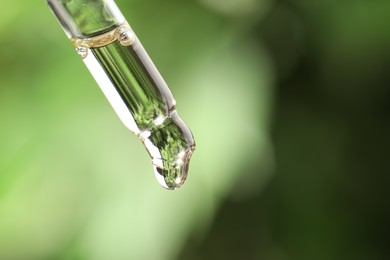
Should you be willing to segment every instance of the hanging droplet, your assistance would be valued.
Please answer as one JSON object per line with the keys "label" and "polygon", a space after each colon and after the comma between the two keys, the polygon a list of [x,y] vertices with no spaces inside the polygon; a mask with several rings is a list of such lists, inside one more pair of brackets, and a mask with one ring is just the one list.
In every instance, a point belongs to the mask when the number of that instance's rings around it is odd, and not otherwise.
{"label": "hanging droplet", "polygon": [[189,129],[179,116],[176,111],[173,111],[164,121],[161,125],[141,138],[143,141],[152,159],[156,178],[162,186],[168,189],[177,189],[184,183],[187,177],[189,166],[189,162],[192,154],[195,148],[195,142]]}

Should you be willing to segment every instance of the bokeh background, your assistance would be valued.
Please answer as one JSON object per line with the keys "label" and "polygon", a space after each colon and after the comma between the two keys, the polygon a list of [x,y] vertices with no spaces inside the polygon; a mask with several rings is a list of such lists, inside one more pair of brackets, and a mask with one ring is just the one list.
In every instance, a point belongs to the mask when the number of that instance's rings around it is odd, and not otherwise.
{"label": "bokeh background", "polygon": [[198,146],[193,156],[187,183],[178,191],[165,191],[154,178],[150,160],[140,141],[123,126],[67,39],[44,1],[0,1],[0,259],[150,259],[154,260],[243,259],[285,260],[294,259],[389,259],[389,197],[390,97],[389,92],[390,74],[387,70],[390,64],[390,0],[164,0],[120,0],[116,1],[173,91],[178,104],[178,111],[193,131]]}

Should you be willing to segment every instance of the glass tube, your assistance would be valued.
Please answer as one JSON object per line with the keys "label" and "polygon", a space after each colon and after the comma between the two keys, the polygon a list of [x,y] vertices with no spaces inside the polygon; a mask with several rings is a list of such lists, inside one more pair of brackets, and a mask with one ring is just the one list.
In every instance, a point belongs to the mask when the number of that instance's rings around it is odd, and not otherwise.
{"label": "glass tube", "polygon": [[112,106],[125,126],[137,135],[142,141],[151,157],[156,178],[162,186],[168,189],[175,189],[180,187],[184,182],[187,176],[190,158],[195,148],[195,142],[191,132],[176,111],[176,103],[171,92],[141,44],[116,5],[113,0],[47,0],[48,4],[59,21],[76,50],[88,68]]}

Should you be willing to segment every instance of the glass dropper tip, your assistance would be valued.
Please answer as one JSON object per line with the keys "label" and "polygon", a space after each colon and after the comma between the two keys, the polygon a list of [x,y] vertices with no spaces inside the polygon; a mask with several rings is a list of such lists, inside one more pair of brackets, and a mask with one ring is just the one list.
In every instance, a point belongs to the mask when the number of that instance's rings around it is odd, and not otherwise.
{"label": "glass dropper tip", "polygon": [[195,149],[196,145],[195,141],[189,128],[188,127],[174,109],[174,111],[150,132],[144,132],[139,136],[143,142],[151,157],[154,169],[155,176],[160,184],[166,189],[173,190],[180,188],[184,183],[187,177],[191,156]]}
{"label": "glass dropper tip", "polygon": [[[183,185],[187,178],[189,168],[189,164],[192,154],[195,149],[195,144],[187,152],[183,152],[179,154],[179,159],[174,163],[167,161],[159,160],[158,159],[159,163],[153,163],[154,172],[157,180],[161,186],[169,190],[175,190],[179,188]],[[162,161],[162,166],[161,164]]]}

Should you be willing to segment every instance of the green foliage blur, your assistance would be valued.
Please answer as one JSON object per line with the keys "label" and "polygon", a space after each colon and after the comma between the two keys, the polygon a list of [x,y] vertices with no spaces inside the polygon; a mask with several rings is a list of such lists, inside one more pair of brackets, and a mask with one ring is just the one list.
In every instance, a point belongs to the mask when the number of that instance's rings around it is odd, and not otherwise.
{"label": "green foliage blur", "polygon": [[251,21],[236,22],[205,4],[197,1],[118,1],[118,5],[141,40],[174,93],[180,114],[193,131],[198,147],[193,157],[187,182],[181,190],[171,192],[160,187],[154,176],[150,158],[139,139],[123,126],[78,56],[44,1],[6,1],[1,9],[0,20],[1,49],[0,58],[1,74],[0,103],[0,259],[175,259],[191,234],[196,230],[206,231],[220,205],[233,189],[244,189],[248,182],[254,192],[270,172],[266,170],[267,161],[255,172],[240,172],[246,167],[260,163],[259,158],[268,156],[270,144],[267,136],[271,78],[265,51],[252,41],[241,42],[242,32],[253,26]]}
{"label": "green foliage blur", "polygon": [[253,259],[276,260],[303,259],[388,259],[390,254],[386,239],[389,230],[389,172],[387,148],[390,144],[389,97],[390,31],[388,27],[390,4],[389,0],[164,0],[115,0],[169,85],[177,101],[179,113],[193,131],[197,144],[186,184],[178,191],[167,191],[160,187],[154,177],[149,156],[138,138],[122,125],[70,43],[44,1],[2,0],[0,13],[0,259],[77,259],[81,260],[126,259],[170,260],[177,259]]}

